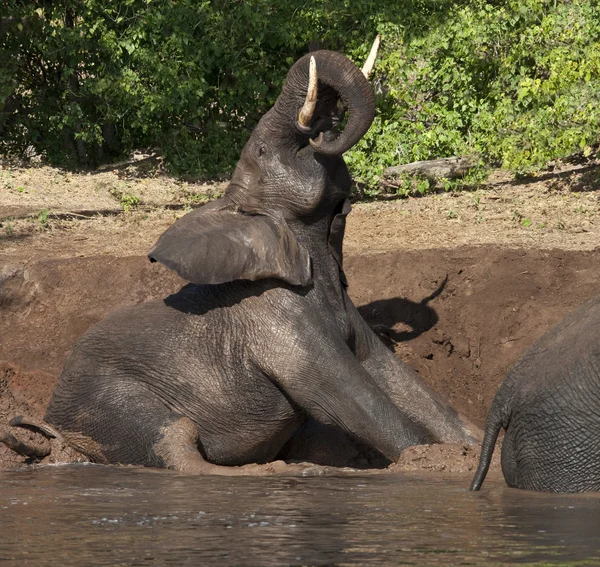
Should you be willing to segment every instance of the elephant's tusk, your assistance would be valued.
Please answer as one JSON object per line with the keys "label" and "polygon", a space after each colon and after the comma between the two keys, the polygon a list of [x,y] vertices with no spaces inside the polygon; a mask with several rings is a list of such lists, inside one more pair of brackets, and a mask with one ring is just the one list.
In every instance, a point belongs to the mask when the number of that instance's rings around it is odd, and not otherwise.
{"label": "elephant's tusk", "polygon": [[375,38],[368,57],[363,66],[362,71],[363,75],[368,79],[370,74],[372,71],[377,55],[381,39],[380,33]]}
{"label": "elephant's tusk", "polygon": [[323,141],[324,136],[324,132],[320,132],[316,140],[311,138],[309,141],[310,145],[315,149],[319,149],[320,148]]}
{"label": "elephant's tusk", "polygon": [[305,102],[298,115],[298,124],[304,128],[308,128],[317,103],[318,83],[316,64],[314,57],[311,55],[309,67],[309,82]]}

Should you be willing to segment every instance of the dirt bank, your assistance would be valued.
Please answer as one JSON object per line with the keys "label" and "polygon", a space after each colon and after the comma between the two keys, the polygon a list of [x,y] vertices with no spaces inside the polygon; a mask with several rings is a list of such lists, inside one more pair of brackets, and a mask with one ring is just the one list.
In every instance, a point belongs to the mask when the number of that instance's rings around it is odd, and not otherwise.
{"label": "dirt bank", "polygon": [[[525,179],[515,179],[513,175],[500,170],[492,173],[486,185],[472,192],[446,193],[393,201],[360,202],[349,219],[345,248],[348,254],[480,245],[538,249],[593,250],[600,242],[600,159],[578,164],[558,164],[550,171]],[[154,161],[143,161],[85,174],[75,174],[48,167],[30,168],[12,168],[0,165],[0,254],[5,261],[23,262],[31,259],[80,257],[95,255],[143,255],[164,229],[178,217],[222,192],[226,184],[195,184],[158,175]]]}
{"label": "dirt bank", "polygon": [[[531,187],[511,185],[470,194],[444,195],[386,203],[379,202],[355,207],[348,223],[345,264],[353,300],[386,343],[461,412],[482,426],[494,394],[505,372],[534,340],[573,308],[600,292],[600,202],[598,192],[571,193],[567,188],[537,194]],[[42,416],[57,377],[78,336],[113,308],[167,295],[184,283],[159,265],[148,263],[144,255],[157,237],[183,210],[172,210],[163,206],[174,187],[163,179],[165,191],[153,193],[157,205],[150,209],[106,216],[32,217],[19,219],[5,213],[15,200],[0,192],[0,216],[4,214],[0,240],[0,423],[19,413]],[[412,452],[401,466],[455,471],[453,463],[475,463],[473,453],[459,447],[450,453]],[[93,190],[75,178],[68,181],[81,191],[86,206],[94,208]],[[0,468],[21,461],[0,445]],[[42,189],[33,208],[45,203]],[[53,191],[47,202],[57,197]]]}

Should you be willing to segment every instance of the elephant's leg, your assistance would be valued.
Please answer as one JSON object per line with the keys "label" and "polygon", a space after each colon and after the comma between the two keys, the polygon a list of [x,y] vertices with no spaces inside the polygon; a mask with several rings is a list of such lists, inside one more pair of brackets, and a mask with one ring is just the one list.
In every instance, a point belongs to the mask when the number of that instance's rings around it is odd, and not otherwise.
{"label": "elephant's leg", "polygon": [[99,379],[88,385],[84,395],[78,395],[88,403],[74,406],[71,399],[78,393],[63,394],[55,392],[47,413],[45,420],[59,429],[67,443],[96,462],[107,464],[124,464],[157,467],[170,467],[175,463],[194,462],[192,447],[200,458],[197,446],[191,440],[194,429],[192,422],[167,407],[160,398],[144,385],[127,378]]}
{"label": "elephant's leg", "polygon": [[501,464],[504,477],[506,482],[509,487],[518,487],[516,455],[514,433],[512,430],[505,432],[502,444],[502,451]]}
{"label": "elephant's leg", "polygon": [[349,316],[355,332],[355,352],[363,367],[390,397],[396,405],[409,415],[413,421],[423,427],[435,441],[445,443],[480,443],[483,436],[482,431],[463,417],[425,385],[419,375],[400,360],[383,344],[360,315],[349,299],[347,299]]}
{"label": "elephant's leg", "polygon": [[301,476],[317,475],[329,472],[330,468],[309,464],[288,465],[281,460],[262,465],[224,466],[213,464],[205,460],[200,452],[201,441],[197,427],[190,419],[169,409],[160,399],[141,384],[129,381],[103,383],[99,381],[94,386],[93,398],[96,402],[74,414],[68,400],[54,399],[46,418],[48,422],[59,428],[66,442],[96,462],[107,464],[125,464],[172,469],[187,474],[205,474],[229,476],[282,474]]}
{"label": "elephant's leg", "polygon": [[320,329],[318,325],[319,321],[306,317],[302,324],[310,325],[310,332],[297,332],[295,341],[290,341],[287,333],[282,332],[270,337],[261,359],[254,362],[281,388],[293,403],[318,422],[335,426],[359,441],[373,447],[394,462],[407,447],[430,442],[426,431],[410,419],[406,412],[394,404],[390,398],[365,370],[340,335],[326,333],[331,330],[326,324]]}
{"label": "elephant's leg", "polygon": [[152,447],[152,452],[162,461],[161,465],[165,468],[191,474],[226,474],[227,469],[232,468],[212,464],[206,461],[199,452],[198,444],[199,440],[198,431],[194,423],[188,417],[180,417],[167,425],[161,428],[161,439]]}
{"label": "elephant's leg", "polygon": [[198,449],[199,441],[197,428],[191,420],[185,417],[181,417],[162,429],[162,438],[153,448],[154,453],[162,459],[164,467],[184,473],[191,474],[230,476],[261,476],[277,474],[300,476],[314,476],[329,473],[332,469],[310,463],[289,465],[282,461],[276,461],[263,464],[250,464],[239,466],[225,466],[209,463],[203,458]]}

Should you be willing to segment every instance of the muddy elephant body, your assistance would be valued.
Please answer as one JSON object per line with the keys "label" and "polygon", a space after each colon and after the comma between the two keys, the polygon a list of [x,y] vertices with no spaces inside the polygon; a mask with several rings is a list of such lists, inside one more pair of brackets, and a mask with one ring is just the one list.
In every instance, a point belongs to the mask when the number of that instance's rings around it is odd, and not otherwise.
{"label": "muddy elephant body", "polygon": [[509,373],[494,398],[483,443],[481,460],[470,489],[478,490],[484,480],[498,434],[501,428],[505,429],[501,458],[503,474],[508,485],[517,488],[550,492],[575,492],[600,491],[600,297],[597,297],[571,313],[534,344]]}
{"label": "muddy elephant body", "polygon": [[[167,298],[117,311],[91,329],[81,338],[59,379],[45,417],[76,448],[98,462],[166,467],[188,472],[220,474],[223,467],[270,461],[308,418],[333,427],[393,460],[408,446],[429,441],[476,442],[478,432],[422,383],[418,376],[384,347],[360,316],[348,296],[342,268],[342,243],[351,179],[341,155],[366,132],[374,116],[374,97],[369,83],[348,59],[334,52],[320,51],[299,60],[291,69],[277,103],[259,122],[245,147],[225,196],[179,219],[160,238],[149,255],[192,283]],[[350,114],[342,134],[336,131],[343,118],[342,108]],[[318,68],[318,82],[311,69]]]}

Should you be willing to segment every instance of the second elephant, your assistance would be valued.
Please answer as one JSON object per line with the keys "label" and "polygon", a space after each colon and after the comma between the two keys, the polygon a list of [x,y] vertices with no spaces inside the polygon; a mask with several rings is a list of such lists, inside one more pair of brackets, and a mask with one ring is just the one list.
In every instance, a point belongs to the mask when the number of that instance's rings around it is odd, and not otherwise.
{"label": "second elephant", "polygon": [[479,490],[486,475],[499,431],[504,427],[505,433],[502,448],[502,469],[507,485],[517,488],[550,492],[573,492],[600,491],[600,296],[572,312],[534,344],[510,372],[494,398],[482,447],[481,459],[470,490]]}

